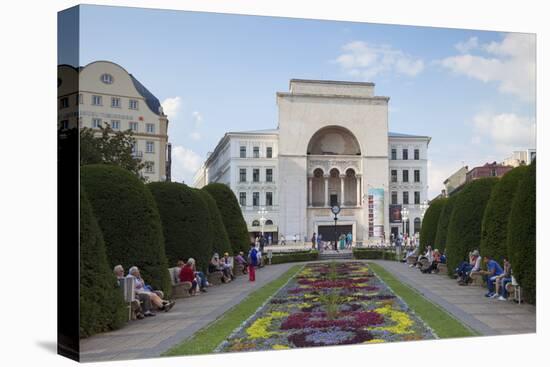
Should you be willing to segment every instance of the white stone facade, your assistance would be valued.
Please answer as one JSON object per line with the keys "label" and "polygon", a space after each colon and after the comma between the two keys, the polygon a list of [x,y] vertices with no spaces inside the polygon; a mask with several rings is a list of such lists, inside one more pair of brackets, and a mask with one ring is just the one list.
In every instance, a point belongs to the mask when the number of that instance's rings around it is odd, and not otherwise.
{"label": "white stone facade", "polygon": [[[427,201],[427,150],[430,137],[388,133],[388,97],[375,96],[373,83],[302,80],[292,79],[289,91],[276,93],[279,113],[278,129],[270,130],[226,133],[195,177],[195,186],[200,187],[211,182],[221,182],[230,186],[241,203],[244,216],[251,232],[259,232],[258,227],[252,224],[260,219],[259,208],[265,208],[269,214],[263,216],[274,223],[263,231],[273,233],[274,239],[284,235],[287,240],[297,237],[301,240],[311,238],[312,234],[320,232],[329,237],[334,233],[334,217],[330,210],[331,205],[338,204],[341,208],[338,218],[338,232],[351,232],[355,242],[378,241],[389,238],[393,226],[401,233],[401,225],[390,224],[389,210],[392,190],[398,192],[397,204],[403,204],[403,192],[409,192],[409,209],[411,221],[420,216],[420,203]],[[393,148],[400,153],[407,148],[409,156],[405,161],[401,155],[393,161],[391,154]],[[390,171],[396,169],[402,179],[391,183]],[[376,197],[375,191],[380,194],[380,199],[369,208],[369,199]],[[266,169],[272,169],[272,181],[268,181],[265,176]],[[409,171],[409,182],[403,182],[403,170]],[[266,202],[266,193],[272,193],[272,205]],[[241,182],[241,170],[246,173],[246,182]],[[259,202],[253,202],[254,192],[259,193]],[[272,149],[271,158],[266,158],[268,146]],[[246,155],[242,159],[240,149],[245,149]],[[255,182],[254,169],[260,175]],[[255,156],[254,147],[259,151],[259,157]]]}
{"label": "white stone facade", "polygon": [[166,177],[166,155],[168,118],[162,111],[159,101],[138,81],[122,67],[109,61],[96,61],[78,69],[65,65],[58,66],[58,101],[59,105],[58,122],[62,128],[80,127],[97,128],[98,123],[105,127],[107,123],[116,131],[133,130],[133,135],[136,140],[135,155],[144,161],[149,163],[149,168],[143,170],[142,175],[149,181],[164,181]]}

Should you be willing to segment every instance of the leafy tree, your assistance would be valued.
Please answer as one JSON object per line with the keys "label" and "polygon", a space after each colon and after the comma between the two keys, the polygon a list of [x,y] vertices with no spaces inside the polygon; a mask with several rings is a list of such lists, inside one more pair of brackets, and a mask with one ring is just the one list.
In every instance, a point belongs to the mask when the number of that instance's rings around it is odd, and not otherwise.
{"label": "leafy tree", "polygon": [[85,127],[80,130],[80,165],[103,164],[115,165],[123,168],[133,173],[145,181],[145,177],[140,174],[141,170],[147,167],[148,163],[142,162],[140,158],[134,156],[133,152],[133,148],[136,143],[136,141],[131,130],[121,131],[114,131],[108,123],[106,127],[100,126],[100,134],[98,135],[97,131]]}
{"label": "leafy tree", "polygon": [[421,230],[420,235],[420,252],[424,252],[426,247],[429,245],[432,246],[432,249],[438,248],[441,251],[444,249],[439,248],[439,244],[435,242],[439,218],[442,210],[447,202],[447,198],[442,198],[433,201],[427,209],[423,218]]}
{"label": "leafy tree", "polygon": [[213,238],[212,239],[212,252],[215,252],[221,255],[226,252],[231,253],[232,250],[229,239],[222,217],[214,199],[206,190],[196,190],[201,195],[207,206],[209,213],[210,222],[211,222],[210,226],[212,229]]}
{"label": "leafy tree", "polygon": [[451,275],[460,262],[466,260],[470,251],[475,249],[479,249],[481,236],[481,225],[485,208],[490,196],[494,185],[498,182],[498,178],[491,177],[478,179],[465,185],[456,199],[449,223],[447,234],[446,250],[449,276]]}
{"label": "leafy tree", "polygon": [[211,194],[215,201],[222,217],[229,239],[233,252],[244,251],[248,251],[250,240],[247,224],[243,217],[242,212],[236,197],[231,189],[226,185],[219,183],[210,183],[201,189],[204,190]]}
{"label": "leafy tree", "polygon": [[85,189],[93,210],[103,234],[107,250],[107,256],[111,268],[118,264],[122,265],[127,269],[134,265],[138,266],[145,281],[157,289],[162,289],[168,297],[171,292],[171,283],[165,251],[161,222],[157,207],[152,195],[143,182],[130,172],[120,167],[104,164],[81,166],[81,184]]}
{"label": "leafy tree", "polygon": [[80,306],[80,337],[87,337],[97,333],[119,328],[126,322],[127,314],[121,291],[117,286],[117,281],[108,263],[103,237],[91,206],[83,189],[80,193]]}
{"label": "leafy tree", "polygon": [[440,214],[437,225],[437,229],[435,237],[434,242],[438,247],[441,252],[445,251],[446,247],[448,227],[451,215],[454,208],[454,204],[457,198],[460,193],[455,193],[446,200]]}
{"label": "leafy tree", "polygon": [[499,261],[504,256],[508,255],[507,244],[507,228],[509,215],[513,200],[520,182],[523,178],[528,168],[527,166],[520,166],[510,171],[503,176],[495,186],[493,190],[489,201],[485,210],[482,226],[480,252],[484,255],[491,256]]}
{"label": "leafy tree", "polygon": [[534,161],[529,166],[523,178],[518,185],[512,204],[508,220],[507,233],[507,246],[513,273],[522,288],[522,293],[523,297],[527,302],[536,304],[536,162]]}

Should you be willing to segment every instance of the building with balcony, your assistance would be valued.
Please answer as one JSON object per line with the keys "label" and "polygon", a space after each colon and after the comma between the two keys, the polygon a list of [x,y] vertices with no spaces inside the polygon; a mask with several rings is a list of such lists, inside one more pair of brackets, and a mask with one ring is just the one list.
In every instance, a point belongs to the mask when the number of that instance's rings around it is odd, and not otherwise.
{"label": "building with balcony", "polygon": [[[309,239],[313,233],[321,233],[324,240],[332,240],[335,234],[334,217],[330,207],[337,205],[341,208],[336,227],[336,235],[351,232],[355,242],[375,242],[389,238],[390,232],[396,233],[421,229],[421,204],[427,200],[427,151],[430,137],[388,132],[388,98],[374,95],[374,83],[307,80],[292,79],[288,92],[277,92],[279,119],[277,129],[226,133],[195,176],[195,187],[201,187],[211,182],[220,182],[230,186],[239,201],[251,235],[262,230],[271,234],[276,241],[282,234],[287,239]],[[400,216],[395,216],[405,206],[409,211],[409,221],[414,224],[404,228]],[[263,208],[267,213],[259,214]]]}
{"label": "building with balcony", "polygon": [[158,99],[142,84],[131,74],[119,65],[108,61],[95,61],[83,67],[75,68],[68,65],[59,65],[58,70],[58,124],[61,129],[78,127],[96,129],[99,133],[99,127],[109,125],[115,131],[131,130],[136,141],[134,148],[134,156],[147,163],[141,174],[149,181],[165,181],[170,170],[167,145],[168,139],[167,131],[168,127],[168,117],[164,114]]}

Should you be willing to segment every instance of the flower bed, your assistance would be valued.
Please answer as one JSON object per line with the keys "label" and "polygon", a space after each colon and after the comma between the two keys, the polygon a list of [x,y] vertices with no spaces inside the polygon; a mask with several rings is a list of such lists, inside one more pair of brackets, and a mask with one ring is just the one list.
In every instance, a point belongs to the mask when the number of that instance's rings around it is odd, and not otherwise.
{"label": "flower bed", "polygon": [[386,342],[396,341],[432,339],[436,337],[427,326],[411,312],[401,300],[361,262],[343,262],[339,263],[320,263],[307,265],[248,320],[217,348],[217,352],[276,350],[303,347]]}

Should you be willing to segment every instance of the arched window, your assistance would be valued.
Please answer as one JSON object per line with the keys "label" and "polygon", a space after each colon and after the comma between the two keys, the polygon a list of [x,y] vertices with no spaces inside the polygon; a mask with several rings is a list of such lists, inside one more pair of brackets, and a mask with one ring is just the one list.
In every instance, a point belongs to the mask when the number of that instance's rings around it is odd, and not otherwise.
{"label": "arched window", "polygon": [[346,170],[344,181],[344,198],[343,196],[344,205],[353,206],[357,205],[357,180],[354,169],[350,169]]}
{"label": "arched window", "polygon": [[253,228],[254,227],[256,227],[260,226],[260,222],[258,220],[254,220],[252,223]]}
{"label": "arched window", "polygon": [[414,233],[412,234],[419,233],[421,229],[421,219],[417,217],[414,220]]}
{"label": "arched window", "polygon": [[325,202],[325,197],[324,199],[325,192],[325,188],[324,173],[322,169],[318,168],[314,170],[312,180],[312,206],[323,206]]}
{"label": "arched window", "polygon": [[265,225],[273,225],[273,221],[271,220],[266,220]]}

